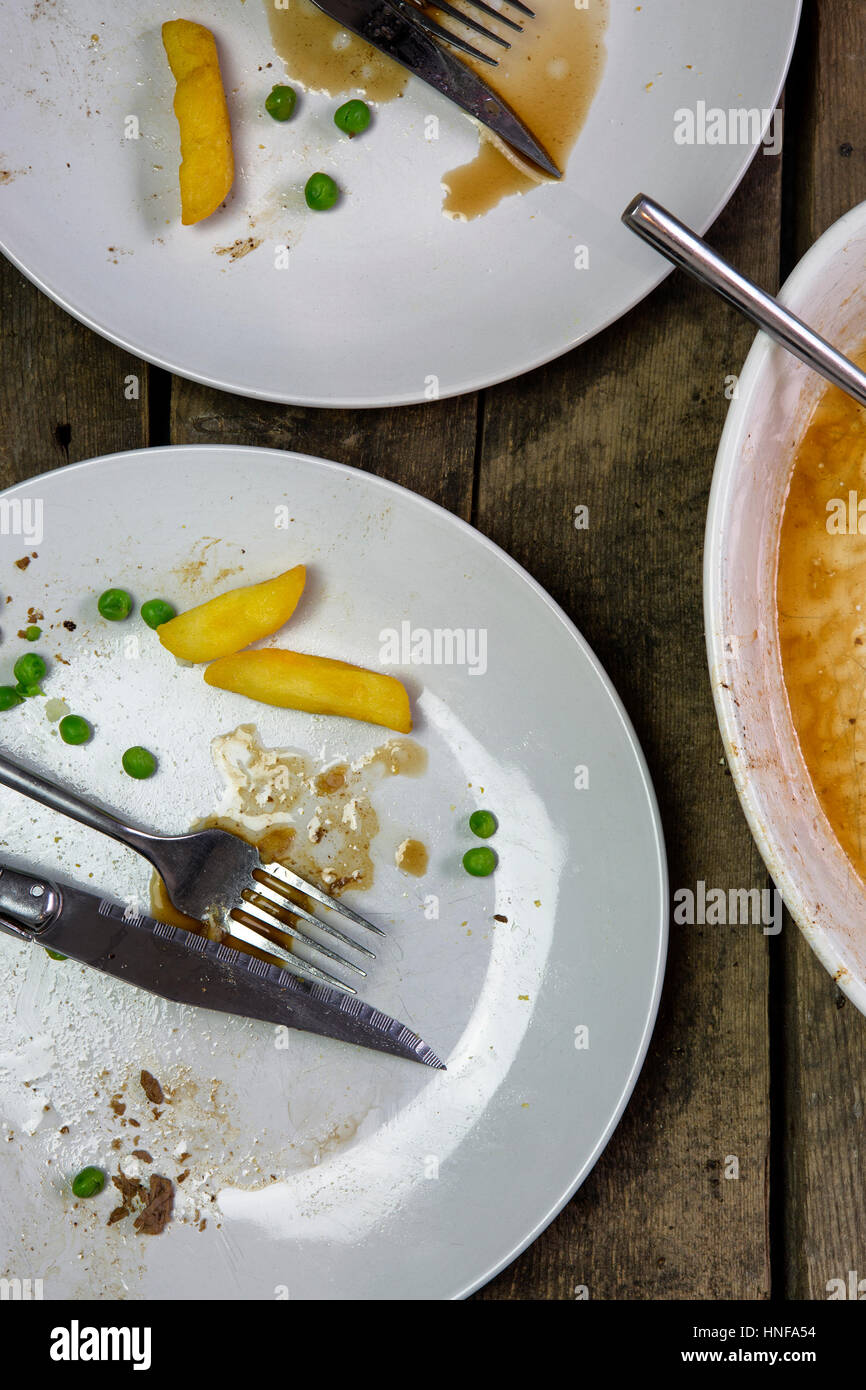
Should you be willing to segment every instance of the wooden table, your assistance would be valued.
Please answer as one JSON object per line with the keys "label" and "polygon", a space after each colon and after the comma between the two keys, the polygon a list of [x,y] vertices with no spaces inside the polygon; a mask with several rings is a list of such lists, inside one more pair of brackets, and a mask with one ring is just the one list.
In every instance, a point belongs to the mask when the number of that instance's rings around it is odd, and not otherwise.
{"label": "wooden table", "polygon": [[[0,268],[2,487],[67,461],[163,443],[258,444],[305,451],[381,473],[468,519],[522,563],[570,614],[598,653],[625,701],[650,763],[662,810],[673,886],[766,887],[768,880],[734,793],[713,711],[704,650],[701,595],[703,528],[714,456],[726,411],[725,378],[739,371],[754,334],[738,316],[680,275],[672,278],[613,329],[543,369],[475,396],[395,410],[334,412],[273,406],[218,393],[146,366],[77,324],[3,262]],[[825,1298],[828,1279],[866,1276],[866,1177],[859,1166],[866,1081],[866,1027],[787,921],[781,936],[769,939],[756,927],[674,927],[661,1013],[647,1063],[623,1121],[584,1187],[537,1242],[478,1296],[496,1299],[570,1299],[583,1284],[592,1299]],[[771,290],[829,223],[866,196],[866,5],[860,0],[805,0],[805,17],[786,95],[786,136],[782,158],[759,155],[710,238],[720,250]],[[590,530],[575,531],[572,514],[579,503],[589,506]],[[123,386],[131,374],[140,378],[140,399],[129,400]]]}

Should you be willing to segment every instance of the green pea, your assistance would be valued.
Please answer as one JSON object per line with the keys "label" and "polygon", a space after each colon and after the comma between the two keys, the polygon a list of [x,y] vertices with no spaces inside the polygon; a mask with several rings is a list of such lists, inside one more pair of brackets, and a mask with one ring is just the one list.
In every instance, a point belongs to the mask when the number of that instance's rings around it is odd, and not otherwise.
{"label": "green pea", "polygon": [[266,99],[265,104],[265,109],[272,118],[281,122],[289,120],[294,113],[297,101],[297,95],[293,87],[283,84],[276,84]]}
{"label": "green pea", "polygon": [[49,948],[45,948],[47,955],[54,960],[62,962],[68,959],[66,956]]}
{"label": "green pea", "polygon": [[493,835],[499,826],[494,814],[486,810],[477,810],[470,815],[469,822],[470,831],[479,837],[487,839]]}
{"label": "green pea", "polygon": [[23,698],[16,688],[10,685],[0,686],[0,711],[5,711],[17,706],[23,702]]}
{"label": "green pea", "polygon": [[38,687],[32,693],[41,693],[38,689],[39,682],[43,679],[46,673],[46,664],[43,658],[33,653],[28,653],[17,660],[13,668],[13,673],[18,684],[20,693],[31,693],[28,687]]}
{"label": "green pea", "polygon": [[44,693],[38,684],[23,684],[19,682],[15,689],[17,694],[23,698],[42,696]]}
{"label": "green pea", "polygon": [[154,630],[176,616],[176,610],[171,604],[159,599],[153,599],[141,604],[141,616],[147,626]]}
{"label": "green pea", "polygon": [[127,749],[122,756],[122,765],[128,775],[138,780],[144,780],[153,775],[156,769],[156,759],[150,751],[141,746],[134,746]]}
{"label": "green pea", "polygon": [[340,106],[334,116],[334,122],[339,129],[351,137],[364,131],[368,128],[371,118],[370,109],[365,102],[359,99],[352,99]]}
{"label": "green pea", "polygon": [[25,631],[24,636],[27,641],[36,641],[41,637],[42,631],[40,627],[35,625],[30,625]]}
{"label": "green pea", "polygon": [[102,1170],[93,1166],[89,1166],[82,1169],[74,1178],[71,1185],[73,1194],[79,1198],[90,1198],[101,1192],[105,1184],[105,1175]]}
{"label": "green pea", "polygon": [[68,745],[79,745],[88,742],[92,735],[92,729],[88,721],[81,717],[74,715],[67,715],[60,720],[59,727],[60,738]]}
{"label": "green pea", "polygon": [[100,615],[110,621],[120,621],[126,619],[132,611],[133,601],[129,593],[121,589],[113,588],[105,591],[100,597],[97,605]]}
{"label": "green pea", "polygon": [[312,210],[325,211],[333,207],[337,201],[339,196],[338,186],[330,176],[324,173],[319,172],[312,175],[305,186],[305,197],[307,204]]}
{"label": "green pea", "polygon": [[463,866],[471,876],[484,877],[492,873],[497,866],[498,858],[495,851],[485,846],[470,849],[463,856]]}

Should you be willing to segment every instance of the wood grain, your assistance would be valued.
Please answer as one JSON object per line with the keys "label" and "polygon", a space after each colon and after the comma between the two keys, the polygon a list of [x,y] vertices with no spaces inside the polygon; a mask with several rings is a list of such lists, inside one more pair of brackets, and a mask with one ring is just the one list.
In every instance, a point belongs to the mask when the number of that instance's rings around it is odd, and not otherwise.
{"label": "wood grain", "polygon": [[[643,305],[598,339],[547,367],[476,397],[390,411],[331,412],[262,405],[154,372],[74,322],[5,263],[0,263],[0,486],[73,460],[154,442],[256,444],[311,453],[368,469],[426,495],[476,524],[526,566],[566,609],[595,648],[624,698],[651,765],[664,819],[673,887],[762,887],[768,883],[724,766],[706,669],[701,604],[702,533],[713,460],[726,409],[725,379],[740,369],[753,334],[733,313],[682,277],[669,280]],[[584,1187],[536,1243],[476,1297],[484,1299],[571,1299],[582,1285],[594,1299],[825,1297],[828,1279],[866,1274],[866,1196],[861,1168],[866,1022],[841,997],[791,925],[772,947],[757,927],[674,927],[661,1015],[646,1066],[622,1123]],[[862,79],[866,9],[860,0],[808,0],[788,95],[784,163],[760,156],[709,239],[768,287],[837,216],[866,195],[866,93]],[[589,507],[589,531],[574,530],[577,505]],[[738,1158],[739,1178],[724,1176],[729,1155]],[[139,377],[138,399],[128,399],[129,377]]]}
{"label": "wood grain", "polygon": [[361,468],[416,491],[468,520],[471,510],[478,407],[475,396],[396,409],[363,411],[304,409],[251,401],[185,381],[176,381],[172,397],[171,434],[172,443],[243,444],[293,450]]}
{"label": "wood grain", "polygon": [[[147,445],[148,375],[145,365],[78,323],[25,280],[10,264],[0,257],[0,421],[0,486],[4,487],[54,467],[114,451]],[[129,398],[132,377],[137,379],[138,398]]]}
{"label": "wood grain", "polygon": [[[864,1079],[866,1075],[866,1020],[843,997],[789,920],[785,926],[783,963],[785,1068],[783,1164],[785,1227],[784,1266],[777,1275],[787,1298],[827,1298],[830,1279],[848,1280],[850,1270],[866,1281],[866,1185],[859,1157],[864,1149]],[[866,5],[828,0],[809,1],[805,18],[811,58],[801,123],[796,127],[797,195],[792,204],[796,249],[801,253],[839,216],[866,197],[866,92],[862,79],[863,54],[866,50]]]}
{"label": "wood grain", "polygon": [[[767,880],[726,771],[710,693],[703,636],[701,566],[704,521],[714,457],[726,411],[725,378],[738,371],[754,334],[730,309],[682,276],[668,280],[644,305],[592,343],[534,375],[488,393],[479,488],[478,524],[530,570],[566,609],[597,651],[625,701],[650,763],[665,825],[672,888],[766,886]],[[628,1112],[596,1169],[562,1215],[520,1260],[484,1290],[482,1297],[567,1298],[583,1284],[592,1298],[653,1299],[767,1297],[770,1288],[767,1188],[769,1137],[768,946],[759,926],[673,927],[662,1011],[646,1065]],[[771,288],[777,274],[781,187],[780,161],[759,156],[710,240]],[[578,503],[589,506],[589,531],[575,532],[571,514]],[[722,1176],[728,1155],[738,1158],[739,1179]]]}

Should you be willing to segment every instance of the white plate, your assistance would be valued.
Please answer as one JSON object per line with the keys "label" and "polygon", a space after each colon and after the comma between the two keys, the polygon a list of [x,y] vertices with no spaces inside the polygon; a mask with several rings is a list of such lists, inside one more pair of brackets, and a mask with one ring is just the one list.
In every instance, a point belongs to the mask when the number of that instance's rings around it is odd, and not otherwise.
{"label": "white plate", "polygon": [[[414,80],[404,98],[382,108],[370,137],[352,142],[335,138],[328,98],[311,97],[290,127],[277,127],[262,112],[263,99],[280,69],[258,71],[274,58],[263,0],[188,0],[178,12],[216,29],[231,97],[239,170],[234,198],[226,209],[195,229],[178,225],[178,135],[171,107],[173,86],[160,42],[159,25],[178,10],[152,0],[66,0],[27,6],[0,0],[4,36],[0,64],[5,112],[0,191],[0,246],[33,281],[81,320],[129,350],[182,375],[249,396],[310,405],[366,406],[412,402],[477,389],[527,370],[584,341],[634,306],[667,272],[665,262],[618,223],[634,194],[646,190],[702,231],[721,210],[751,160],[755,144],[677,144],[675,112],[699,107],[769,111],[776,105],[796,34],[800,0],[649,0],[611,5],[606,72],[562,185],[511,199],[470,225],[448,222],[440,212],[442,174],[472,156],[477,132],[448,102]],[[348,195],[339,211],[324,217],[298,206],[297,189],[322,166],[334,171]],[[264,242],[241,260],[215,253],[253,234]],[[289,269],[275,270],[275,247],[290,243]],[[424,140],[428,114],[440,116],[440,140]],[[140,140],[123,138],[128,115],[140,121]],[[578,245],[589,250],[589,270],[574,269]],[[278,206],[291,189],[291,214]]]}
{"label": "white plate", "polygon": [[[211,736],[253,719],[266,743],[352,757],[382,744],[384,730],[274,710],[205,687],[199,669],[177,666],[140,623],[111,627],[97,617],[94,597],[110,583],[189,604],[230,583],[221,570],[258,578],[303,559],[313,570],[290,640],[304,648],[376,665],[384,628],[471,629],[487,632],[486,672],[444,665],[399,667],[415,695],[418,739],[430,752],[423,779],[389,779],[374,795],[381,819],[374,889],[353,900],[388,932],[364,994],[417,1029],[449,1062],[445,1073],[298,1033],[281,1052],[269,1027],[170,1005],[0,936],[0,1113],[13,1138],[0,1144],[0,1270],[43,1279],[45,1296],[271,1297],[280,1286],[293,1298],[450,1298],[478,1288],[542,1230],[590,1169],[620,1116],[644,1056],[657,1005],[666,943],[666,868],[656,805],[642,755],[616,694],[571,622],[518,566],[476,531],[426,501],[369,475],[297,455],[254,449],[182,448],[118,455],[34,478],[4,496],[44,502],[44,538],[37,544],[2,540],[6,637],[13,636],[31,604],[46,611],[44,651],[54,657],[45,688],[97,723],[91,746],[65,748],[36,699],[3,716],[3,747],[127,815],[164,831],[182,830],[213,809],[218,790],[208,751]],[[149,876],[136,856],[4,790],[2,858],[58,873],[120,899],[145,893]],[[67,1178],[85,1162],[113,1170],[138,1142],[167,1176],[192,1168],[183,1196],[196,1195],[208,1228],[177,1223],[158,1239],[135,1237],[122,1222],[106,1230],[109,1196],[72,1208]],[[491,879],[471,880],[462,869],[469,812],[482,803],[498,812],[500,868]],[[136,741],[152,745],[162,762],[158,777],[135,785],[118,771],[118,750]],[[394,846],[411,833],[432,849],[428,876],[410,880],[393,867]],[[175,1091],[159,1124],[138,1102],[141,1067]],[[125,1128],[108,1101],[126,1083],[125,1101],[143,1129]],[[590,789],[574,789],[577,765],[588,765]],[[23,574],[11,562],[32,549],[39,553]],[[274,528],[275,507],[290,512],[289,530]],[[439,919],[424,915],[431,894],[438,898]],[[23,644],[11,640],[0,675]]]}
{"label": "white plate", "polygon": [[[707,525],[704,572],[705,625],[713,690],[729,766],[759,850],[792,915],[820,960],[852,1002],[866,1014],[866,888],[835,836],[813,788],[792,721],[782,669],[776,609],[776,575],[779,534],[795,453],[826,383],[767,337],[758,333],[741,375],[737,397],[730,407],[716,461]],[[866,338],[866,202],[846,214],[817,241],[793,272],[779,297],[814,328],[849,356],[860,351]]]}

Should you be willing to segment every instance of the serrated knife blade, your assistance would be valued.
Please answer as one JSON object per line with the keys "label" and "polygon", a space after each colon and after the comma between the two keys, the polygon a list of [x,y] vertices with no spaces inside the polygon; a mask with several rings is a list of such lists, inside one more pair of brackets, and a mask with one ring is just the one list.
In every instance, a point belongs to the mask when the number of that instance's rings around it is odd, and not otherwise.
{"label": "serrated knife blade", "polygon": [[513,110],[495,91],[461,60],[429,36],[419,24],[415,7],[404,0],[312,0],[318,9],[426,82],[488,128],[552,177],[561,178],[562,174],[547,152]]}
{"label": "serrated knife blade", "polygon": [[439,1057],[412,1029],[364,1001],[194,933],[137,914],[79,889],[63,886],[0,866],[0,928],[19,939],[32,941],[125,982],[173,1001],[298,1029],[411,1060],[436,1069],[446,1069]]}

